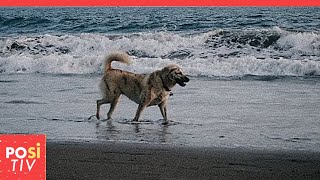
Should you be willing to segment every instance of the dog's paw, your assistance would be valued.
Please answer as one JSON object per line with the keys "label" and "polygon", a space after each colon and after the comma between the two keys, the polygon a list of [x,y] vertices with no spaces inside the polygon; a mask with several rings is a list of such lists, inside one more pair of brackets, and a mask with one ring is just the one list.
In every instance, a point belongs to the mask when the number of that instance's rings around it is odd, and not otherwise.
{"label": "dog's paw", "polygon": [[162,125],[168,125],[169,123],[169,121],[168,120],[164,120],[162,123]]}
{"label": "dog's paw", "polygon": [[[94,118],[95,117],[97,116],[95,115],[90,115],[92,116],[88,117],[88,120],[90,120]],[[99,119],[98,117],[97,119]]]}
{"label": "dog's paw", "polygon": [[166,120],[162,119],[158,121],[161,122],[162,125],[169,126],[181,124],[182,123],[171,120]]}
{"label": "dog's paw", "polygon": [[88,121],[100,121],[100,117],[98,117],[95,115],[90,115],[92,116],[88,117]]}

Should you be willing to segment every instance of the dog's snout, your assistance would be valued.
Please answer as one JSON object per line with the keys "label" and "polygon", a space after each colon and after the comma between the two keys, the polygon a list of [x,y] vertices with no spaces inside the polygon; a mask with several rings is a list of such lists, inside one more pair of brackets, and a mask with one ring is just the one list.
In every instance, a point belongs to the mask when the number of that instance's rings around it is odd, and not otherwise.
{"label": "dog's snout", "polygon": [[190,80],[186,75],[184,78],[184,82],[189,82]]}

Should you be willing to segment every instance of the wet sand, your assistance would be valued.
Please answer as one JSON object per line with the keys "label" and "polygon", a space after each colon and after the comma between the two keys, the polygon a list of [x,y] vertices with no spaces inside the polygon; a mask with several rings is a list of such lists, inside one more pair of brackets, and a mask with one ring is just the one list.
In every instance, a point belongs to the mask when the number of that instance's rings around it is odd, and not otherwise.
{"label": "wet sand", "polygon": [[320,152],[295,151],[284,151],[258,150],[219,148],[206,148],[151,144],[108,142],[55,142],[49,141],[47,144],[47,179],[152,179],[320,179]]}

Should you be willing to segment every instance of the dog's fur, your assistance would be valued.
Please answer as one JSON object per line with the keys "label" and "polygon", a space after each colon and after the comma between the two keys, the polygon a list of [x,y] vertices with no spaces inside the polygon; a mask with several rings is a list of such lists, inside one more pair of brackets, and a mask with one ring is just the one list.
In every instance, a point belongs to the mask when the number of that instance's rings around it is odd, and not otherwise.
{"label": "dog's fur", "polygon": [[177,65],[169,65],[160,70],[155,71],[151,73],[142,75],[143,74],[137,74],[112,68],[110,64],[114,61],[118,61],[122,63],[130,64],[130,59],[128,55],[124,53],[113,53],[106,57],[105,62],[105,72],[100,84],[100,89],[104,98],[97,100],[97,106],[96,117],[99,119],[100,106],[104,104],[111,103],[110,109],[108,113],[108,119],[111,119],[112,114],[120,98],[120,95],[123,94],[133,101],[139,104],[136,114],[133,121],[138,121],[141,114],[144,109],[149,106],[158,105],[160,109],[162,115],[164,119],[164,124],[168,123],[167,112],[167,101],[170,95],[170,92],[177,82],[181,86],[185,86],[189,79],[182,71]]}

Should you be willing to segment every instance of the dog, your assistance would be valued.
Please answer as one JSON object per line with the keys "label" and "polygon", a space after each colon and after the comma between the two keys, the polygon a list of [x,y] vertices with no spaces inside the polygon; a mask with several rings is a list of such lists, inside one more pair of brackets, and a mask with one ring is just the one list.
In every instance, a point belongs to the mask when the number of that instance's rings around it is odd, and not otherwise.
{"label": "dog", "polygon": [[123,94],[139,105],[134,118],[133,121],[138,121],[142,112],[146,107],[151,106],[158,105],[161,113],[164,119],[164,124],[168,124],[167,111],[167,103],[168,99],[171,94],[171,89],[177,84],[184,87],[190,79],[186,76],[178,65],[169,65],[160,70],[157,70],[148,74],[136,74],[134,73],[112,68],[110,64],[114,61],[116,61],[127,64],[131,63],[129,55],[125,53],[118,52],[116,53],[112,53],[105,57],[104,74],[100,83],[100,88],[102,95],[102,99],[97,100],[97,108],[96,115],[97,119],[100,119],[100,106],[104,104],[111,103],[110,108],[107,114],[108,119],[110,119],[119,101],[121,95]]}

